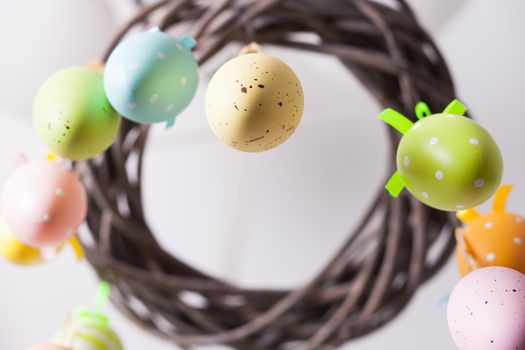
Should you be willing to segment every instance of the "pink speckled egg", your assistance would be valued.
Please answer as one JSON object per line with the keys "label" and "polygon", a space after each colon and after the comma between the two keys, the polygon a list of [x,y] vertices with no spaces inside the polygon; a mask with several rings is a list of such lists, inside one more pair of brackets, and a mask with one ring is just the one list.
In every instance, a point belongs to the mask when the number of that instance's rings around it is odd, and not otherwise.
{"label": "pink speckled egg", "polygon": [[71,350],[71,349],[60,345],[49,343],[47,344],[42,344],[33,346],[27,349],[28,350]]}
{"label": "pink speckled egg", "polygon": [[468,274],[456,285],[450,297],[447,310],[448,323],[450,332],[459,350],[525,350],[525,276],[519,272],[509,268],[497,266],[492,266],[479,269]]}
{"label": "pink speckled egg", "polygon": [[14,171],[8,179],[4,186],[0,196],[0,206],[4,219],[15,235],[22,241],[30,246],[41,247],[58,245],[66,241],[84,220],[87,213],[87,199],[85,190],[74,173],[61,167],[59,163],[44,160],[25,163]]}

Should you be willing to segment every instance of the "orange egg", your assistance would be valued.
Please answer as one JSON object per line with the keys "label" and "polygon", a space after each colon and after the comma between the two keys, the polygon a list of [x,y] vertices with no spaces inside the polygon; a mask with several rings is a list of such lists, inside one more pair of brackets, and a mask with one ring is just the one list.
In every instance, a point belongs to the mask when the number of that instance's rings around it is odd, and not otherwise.
{"label": "orange egg", "polygon": [[473,209],[464,210],[457,213],[459,219],[466,224],[463,228],[458,228],[456,234],[458,242],[456,249],[456,255],[459,272],[463,276],[477,268],[489,266],[504,266],[525,273],[525,218],[505,210],[505,204],[509,193],[512,187],[508,185],[499,187],[494,199],[492,211],[486,214],[481,214]]}

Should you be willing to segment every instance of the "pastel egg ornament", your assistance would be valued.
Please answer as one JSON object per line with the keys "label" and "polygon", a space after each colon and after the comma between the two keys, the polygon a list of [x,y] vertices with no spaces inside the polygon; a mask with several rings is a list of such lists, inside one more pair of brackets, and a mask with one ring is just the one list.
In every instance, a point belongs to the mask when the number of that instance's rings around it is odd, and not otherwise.
{"label": "pastel egg ornament", "polygon": [[117,334],[113,330],[110,326],[108,317],[103,310],[109,297],[110,291],[110,286],[105,282],[101,282],[98,288],[95,308],[92,310],[85,308],[79,308],[69,317],[67,321],[54,338],[55,343],[69,347],[74,350],[123,350],[123,345]]}
{"label": "pastel egg ornament", "polygon": [[93,69],[86,67],[71,67],[59,71],[50,76],[39,89],[33,104],[33,123],[37,133],[49,149],[64,158],[75,160],[83,160],[95,157],[107,149],[112,143],[118,131],[121,119],[120,115],[112,108],[104,92],[102,75]]}
{"label": "pastel egg ornament", "polygon": [[118,336],[110,327],[107,321],[93,315],[75,315],[58,333],[54,340],[58,343],[67,346],[74,350],[123,350],[123,346]]}
{"label": "pastel egg ornament", "polygon": [[261,53],[247,53],[234,58],[225,63],[213,76],[207,88],[205,100],[207,121],[210,127],[216,136],[227,145],[238,150],[248,152],[261,152],[277,147],[289,138],[297,128],[302,116],[304,105],[303,89],[298,77],[287,64],[275,57]]}
{"label": "pastel egg ornament", "polygon": [[427,116],[419,115],[420,120],[415,123],[392,109],[386,109],[378,117],[403,134],[397,150],[396,162],[397,170],[387,183],[386,188],[392,196],[397,197],[405,186],[414,197],[426,205],[440,210],[453,211],[471,208],[484,202],[493,195],[500,183],[503,169],[502,157],[498,146],[487,130],[474,121],[463,116],[466,110],[465,106],[457,100],[453,100],[442,113]]}
{"label": "pastel egg ornament", "polygon": [[37,265],[44,262],[39,249],[27,245],[20,241],[15,234],[12,233],[3,219],[4,218],[0,218],[0,255],[8,261],[16,265],[26,266]]}
{"label": "pastel egg ornament", "polygon": [[155,29],[150,31],[137,34],[130,37],[119,44],[112,52],[107,61],[104,72],[104,87],[111,104],[122,116],[137,123],[148,124],[168,122],[169,127],[174,123],[175,117],[189,105],[195,94],[198,84],[198,66],[191,50],[195,44],[194,40],[186,36],[179,39]]}
{"label": "pastel egg ornament", "polygon": [[44,344],[41,344],[33,346],[27,349],[28,350],[75,350],[75,349],[52,343],[48,343]]}
{"label": "pastel egg ornament", "polygon": [[508,195],[513,187],[509,185],[503,185],[495,193],[491,212],[481,215],[477,210],[473,209],[458,211],[457,216],[464,224],[463,228],[458,228],[456,234],[458,244],[456,248],[456,259],[459,272],[463,276],[476,268],[495,265],[508,267],[525,274],[525,217],[506,211],[505,206]]}
{"label": "pastel egg ornament", "polygon": [[87,196],[84,188],[74,173],[62,167],[59,163],[45,160],[27,162],[16,169],[7,180],[0,195],[0,206],[2,214],[8,226],[21,242],[34,247],[44,248],[61,244],[70,239],[87,215]]}
{"label": "pastel egg ornament", "polygon": [[525,290],[525,276],[519,272],[505,267],[493,266],[479,269],[468,274],[456,285],[450,296],[447,307],[447,316],[450,333],[455,343],[460,350],[487,350],[491,349],[506,350],[525,350],[525,310],[524,306]]}

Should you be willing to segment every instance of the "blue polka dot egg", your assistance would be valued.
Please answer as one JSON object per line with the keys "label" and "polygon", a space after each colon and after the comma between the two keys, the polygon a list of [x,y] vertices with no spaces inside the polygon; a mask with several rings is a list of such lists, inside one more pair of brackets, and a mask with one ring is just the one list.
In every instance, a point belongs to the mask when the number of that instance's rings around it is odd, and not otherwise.
{"label": "blue polka dot egg", "polygon": [[137,34],[125,40],[114,49],[107,62],[104,73],[104,86],[108,99],[113,107],[123,116],[137,123],[148,124],[163,122],[173,123],[177,115],[189,105],[195,93],[198,83],[198,65],[191,51],[195,43],[192,38],[186,37],[179,39],[155,29],[150,31]]}

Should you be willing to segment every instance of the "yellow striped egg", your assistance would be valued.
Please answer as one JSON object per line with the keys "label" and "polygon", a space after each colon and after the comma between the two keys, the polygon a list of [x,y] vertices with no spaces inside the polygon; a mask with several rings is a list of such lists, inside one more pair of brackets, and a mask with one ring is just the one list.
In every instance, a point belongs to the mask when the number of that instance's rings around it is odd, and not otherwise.
{"label": "yellow striped egg", "polygon": [[99,319],[95,317],[76,317],[61,329],[55,338],[55,342],[64,346],[70,347],[73,350],[123,350],[123,346],[117,334],[110,328],[107,321]]}

